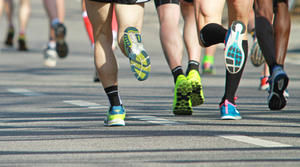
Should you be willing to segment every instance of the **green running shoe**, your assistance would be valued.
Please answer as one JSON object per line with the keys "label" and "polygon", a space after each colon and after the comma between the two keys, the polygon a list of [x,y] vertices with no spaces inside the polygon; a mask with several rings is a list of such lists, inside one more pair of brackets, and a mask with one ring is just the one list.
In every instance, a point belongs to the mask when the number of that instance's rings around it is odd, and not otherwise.
{"label": "green running shoe", "polygon": [[190,98],[191,93],[192,91],[192,87],[190,83],[184,75],[179,75],[176,81],[174,93],[173,109],[173,113],[176,115],[192,115],[192,104]]}
{"label": "green running shoe", "polygon": [[192,105],[193,106],[197,106],[203,104],[205,100],[204,98],[203,89],[201,82],[201,78],[199,72],[196,70],[191,70],[188,74],[187,79],[190,83],[192,87],[191,99]]}
{"label": "green running shoe", "polygon": [[124,107],[122,105],[120,106],[111,106],[107,114],[107,116],[104,121],[104,125],[107,126],[125,126],[125,121],[124,121],[126,114]]}
{"label": "green running shoe", "polygon": [[147,79],[151,70],[150,59],[145,50],[142,43],[141,36],[139,32],[136,28],[132,27],[129,27],[125,29],[123,40],[124,40],[124,46],[127,56],[128,56],[130,61],[131,71],[134,72],[135,76],[137,80],[142,81]]}
{"label": "green running shoe", "polygon": [[214,75],[216,72],[214,66],[214,56],[206,55],[205,55],[202,60],[202,74],[207,74]]}

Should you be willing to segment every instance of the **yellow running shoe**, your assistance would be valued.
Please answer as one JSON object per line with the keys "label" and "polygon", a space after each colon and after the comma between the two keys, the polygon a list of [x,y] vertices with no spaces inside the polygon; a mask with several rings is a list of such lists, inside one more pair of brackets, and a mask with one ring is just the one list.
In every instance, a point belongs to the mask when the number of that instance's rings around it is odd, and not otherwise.
{"label": "yellow running shoe", "polygon": [[192,70],[188,72],[187,79],[190,83],[192,87],[191,99],[192,105],[193,106],[197,106],[203,104],[205,100],[204,98],[203,89],[201,82],[201,78],[199,72],[196,70]]}
{"label": "yellow running shoe", "polygon": [[139,32],[136,28],[132,27],[129,27],[125,29],[123,40],[124,40],[124,46],[126,53],[129,58],[130,61],[131,71],[135,73],[135,77],[140,81],[146,80],[148,77],[151,69],[150,60],[150,59],[145,50],[142,43],[141,36]]}
{"label": "yellow running shoe", "polygon": [[120,106],[111,106],[107,114],[107,116],[104,121],[104,126],[125,126],[125,120],[124,122],[126,114],[124,107],[122,105]]}
{"label": "yellow running shoe", "polygon": [[173,113],[176,115],[192,115],[192,106],[190,98],[190,95],[192,91],[192,87],[185,76],[181,74],[182,75],[179,75],[176,81],[174,93],[173,109]]}

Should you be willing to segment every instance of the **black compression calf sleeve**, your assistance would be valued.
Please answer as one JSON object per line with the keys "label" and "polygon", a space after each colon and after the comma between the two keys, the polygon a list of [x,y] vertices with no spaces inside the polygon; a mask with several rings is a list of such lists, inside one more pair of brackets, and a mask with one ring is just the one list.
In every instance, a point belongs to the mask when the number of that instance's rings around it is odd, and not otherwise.
{"label": "black compression calf sleeve", "polygon": [[272,71],[271,69],[277,64],[275,56],[276,56],[275,51],[275,45],[274,34],[272,26],[266,18],[258,16],[256,16],[255,21],[256,30],[256,34],[258,41],[260,47],[262,52],[271,72]]}
{"label": "black compression calf sleeve", "polygon": [[245,59],[241,70],[238,73],[234,74],[229,73],[226,69],[226,79],[225,92],[222,100],[220,104],[224,102],[226,98],[227,99],[232,103],[235,104],[234,100],[235,94],[238,88],[242,75],[246,63],[248,52],[248,42],[247,40],[243,40],[242,43],[243,50],[245,55]]}
{"label": "black compression calf sleeve", "polygon": [[218,24],[214,23],[210,23],[203,27],[200,32],[200,37],[199,39],[205,47],[208,47],[215,44],[222,43],[224,42],[227,31],[224,27]]}

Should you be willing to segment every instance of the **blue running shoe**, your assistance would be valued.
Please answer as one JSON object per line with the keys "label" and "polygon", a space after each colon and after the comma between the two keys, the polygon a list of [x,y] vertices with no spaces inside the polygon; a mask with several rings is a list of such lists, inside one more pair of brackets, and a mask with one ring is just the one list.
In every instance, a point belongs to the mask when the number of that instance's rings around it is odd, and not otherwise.
{"label": "blue running shoe", "polygon": [[124,46],[127,56],[128,56],[130,61],[131,71],[134,72],[135,76],[137,80],[142,81],[147,79],[151,70],[150,59],[145,50],[142,43],[141,36],[139,32],[136,28],[132,27],[129,27],[125,29],[123,40],[124,40]]}
{"label": "blue running shoe", "polygon": [[234,21],[231,26],[227,33],[225,41],[225,55],[224,53],[225,59],[225,65],[228,72],[233,74],[237,73],[241,70],[245,60],[245,54],[243,50],[242,44],[243,36],[245,36],[246,27],[245,26],[242,22],[238,21]]}
{"label": "blue running shoe", "polygon": [[107,126],[125,126],[125,121],[124,121],[126,114],[124,107],[122,105],[120,106],[111,106],[107,114],[107,116],[104,121],[104,125]]}
{"label": "blue running shoe", "polygon": [[288,85],[289,79],[287,75],[284,71],[281,66],[275,66],[272,70],[272,74],[270,79],[269,81],[270,87],[268,99],[268,105],[271,110],[279,110],[285,107],[287,100],[284,94],[285,91]]}
{"label": "blue running shoe", "polygon": [[223,120],[233,120],[242,119],[242,118],[236,107],[237,106],[231,103],[226,99],[220,106],[221,118]]}

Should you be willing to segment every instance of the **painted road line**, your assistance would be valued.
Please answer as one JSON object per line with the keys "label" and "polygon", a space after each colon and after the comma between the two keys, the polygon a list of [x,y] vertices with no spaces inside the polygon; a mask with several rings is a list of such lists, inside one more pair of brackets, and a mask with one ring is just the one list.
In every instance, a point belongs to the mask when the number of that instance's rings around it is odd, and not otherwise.
{"label": "painted road line", "polygon": [[82,107],[84,107],[92,109],[100,109],[98,108],[105,109],[103,108],[107,109],[109,107],[95,103],[82,100],[66,100],[62,102],[66,103]]}
{"label": "painted road line", "polygon": [[143,121],[150,122],[148,123],[163,125],[180,125],[184,124],[184,123],[172,121],[165,119],[153,116],[130,116],[129,118],[137,119]]}
{"label": "painted road line", "polygon": [[31,90],[20,88],[13,88],[11,89],[7,89],[8,91],[12,93],[19,94],[26,96],[41,96],[46,94],[31,91]]}
{"label": "painted road line", "polygon": [[[181,125],[185,123],[183,123],[172,121],[165,119],[153,116],[130,116],[127,118],[137,119],[139,120],[148,122],[153,124],[166,125]],[[82,100],[65,100],[64,103],[66,103],[82,107],[84,107],[92,109],[102,108],[106,109],[109,107],[95,103]]]}
{"label": "painted road line", "polygon": [[220,137],[241,142],[251,144],[260,146],[265,147],[292,147],[292,145],[285,144],[277,142],[270,141],[257,138],[245,136],[239,135],[224,135],[220,136]]}

